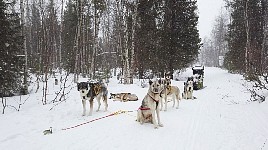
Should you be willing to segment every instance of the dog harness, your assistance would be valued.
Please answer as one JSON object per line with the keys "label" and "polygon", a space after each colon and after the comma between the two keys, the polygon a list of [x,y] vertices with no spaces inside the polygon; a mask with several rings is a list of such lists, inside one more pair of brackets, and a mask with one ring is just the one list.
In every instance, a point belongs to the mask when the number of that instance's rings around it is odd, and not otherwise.
{"label": "dog harness", "polygon": [[[149,94],[146,95],[149,95],[151,99],[153,99],[156,103],[156,109],[158,107],[159,101],[160,100],[157,100],[154,98]],[[149,110],[151,109],[147,107],[143,107],[143,105],[138,108],[141,110]]]}

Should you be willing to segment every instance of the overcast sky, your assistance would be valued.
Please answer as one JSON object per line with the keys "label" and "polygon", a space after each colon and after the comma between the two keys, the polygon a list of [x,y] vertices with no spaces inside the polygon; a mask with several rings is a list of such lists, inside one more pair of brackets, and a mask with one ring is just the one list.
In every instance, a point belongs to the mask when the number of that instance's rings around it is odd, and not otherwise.
{"label": "overcast sky", "polygon": [[221,7],[225,6],[224,5],[224,0],[197,0],[198,9],[199,13],[199,24],[198,26],[200,35],[202,39],[206,36],[209,37],[213,26],[213,24],[217,15],[219,15]]}

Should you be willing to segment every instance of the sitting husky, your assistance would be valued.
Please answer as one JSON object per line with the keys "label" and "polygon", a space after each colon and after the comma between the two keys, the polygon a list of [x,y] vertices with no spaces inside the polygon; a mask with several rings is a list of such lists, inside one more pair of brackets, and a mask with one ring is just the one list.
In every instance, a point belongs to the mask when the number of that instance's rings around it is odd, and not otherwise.
{"label": "sitting husky", "polygon": [[193,77],[189,77],[185,83],[184,81],[184,92],[182,94],[183,99],[194,99],[193,96]]}
{"label": "sitting husky", "polygon": [[[147,93],[142,102],[142,104],[138,110],[137,113],[137,121],[141,123],[141,124],[149,122],[154,124],[154,128],[163,127],[163,125],[160,121],[160,113],[159,108],[160,94],[161,87],[160,82],[159,80],[151,81],[150,79],[149,84],[149,89]],[[156,120],[156,116],[157,118],[157,123]]]}
{"label": "sitting husky", "polygon": [[97,111],[99,111],[101,103],[100,104],[100,99],[103,98],[103,100],[105,107],[105,111],[107,111],[108,104],[107,103],[107,97],[108,91],[106,86],[104,83],[96,82],[98,83],[81,82],[79,83],[77,83],[77,88],[80,93],[80,96],[82,100],[83,108],[83,116],[85,115],[86,111],[86,101],[89,100],[90,106],[90,110],[89,115],[92,115],[93,107],[93,102],[94,98],[96,98],[98,102],[98,107]]}

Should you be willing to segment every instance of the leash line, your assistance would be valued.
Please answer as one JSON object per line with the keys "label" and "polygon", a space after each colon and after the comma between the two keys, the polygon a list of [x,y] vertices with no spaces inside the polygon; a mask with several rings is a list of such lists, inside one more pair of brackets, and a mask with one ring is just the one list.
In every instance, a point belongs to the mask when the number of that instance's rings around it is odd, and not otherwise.
{"label": "leash line", "polygon": [[101,119],[103,119],[111,116],[118,115],[124,113],[131,112],[135,112],[133,111],[126,111],[121,110],[117,111],[108,115],[94,119],[80,124],[66,128],[61,129],[63,130],[67,130],[82,126],[83,125],[96,121],[97,121]]}

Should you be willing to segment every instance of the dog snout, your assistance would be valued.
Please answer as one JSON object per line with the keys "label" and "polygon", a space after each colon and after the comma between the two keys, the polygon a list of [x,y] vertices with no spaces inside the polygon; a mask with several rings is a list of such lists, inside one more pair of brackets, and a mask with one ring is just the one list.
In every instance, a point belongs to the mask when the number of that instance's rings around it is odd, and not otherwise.
{"label": "dog snout", "polygon": [[154,91],[157,92],[159,91],[158,88],[155,88]]}
{"label": "dog snout", "polygon": [[82,93],[84,93],[84,90],[82,90]]}

